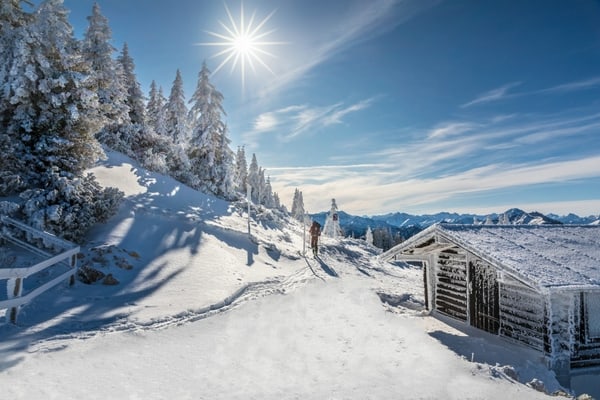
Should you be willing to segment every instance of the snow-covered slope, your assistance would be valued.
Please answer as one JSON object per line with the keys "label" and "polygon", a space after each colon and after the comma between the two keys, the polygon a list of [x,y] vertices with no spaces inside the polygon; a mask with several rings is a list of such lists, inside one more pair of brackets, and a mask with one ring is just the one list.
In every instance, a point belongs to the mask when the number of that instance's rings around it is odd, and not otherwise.
{"label": "snow-covered slope", "polygon": [[494,399],[517,398],[540,399],[550,397],[521,383],[543,381],[547,391],[558,390],[558,384],[537,353],[488,335],[430,317],[422,308],[421,270],[379,262],[377,250],[358,240],[323,240],[320,258],[303,258],[303,227],[293,220],[267,210],[253,212],[250,238],[244,209],[189,189],[166,177],[144,171],[129,159],[111,152],[107,161],[92,170],[104,185],[117,186],[128,195],[117,216],[91,232],[80,262],[112,275],[121,282],[114,286],[77,284],[73,287],[58,286],[21,310],[18,326],[0,326],[0,386],[6,398],[114,399],[281,399],[302,398],[389,399],[401,398]]}

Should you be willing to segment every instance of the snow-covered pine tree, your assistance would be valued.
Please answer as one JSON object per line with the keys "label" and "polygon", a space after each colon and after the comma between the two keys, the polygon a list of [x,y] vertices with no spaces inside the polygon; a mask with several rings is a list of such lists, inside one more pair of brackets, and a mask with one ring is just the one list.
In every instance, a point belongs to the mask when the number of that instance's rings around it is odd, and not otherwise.
{"label": "snow-covered pine tree", "polygon": [[259,166],[259,177],[258,182],[259,188],[258,192],[259,196],[258,204],[266,205],[266,204],[265,200],[267,195],[266,192],[266,187],[265,172],[263,168]]}
{"label": "snow-covered pine tree", "polygon": [[162,86],[159,86],[158,91],[156,98],[156,103],[157,107],[156,114],[156,118],[154,126],[156,132],[160,135],[168,136],[167,133],[167,107],[166,109],[167,100],[163,92]]}
{"label": "snow-covered pine tree", "polygon": [[281,203],[280,198],[277,192],[274,192],[273,194],[274,208],[278,209],[282,209],[282,207]]}
{"label": "snow-covered pine tree", "polygon": [[[111,124],[118,125],[129,122],[129,108],[127,104],[127,89],[124,84],[123,70],[119,63],[112,58],[116,49],[109,43],[112,39],[112,33],[106,17],[102,15],[99,5],[95,2],[92,9],[92,15],[87,17],[88,21],[88,26],[83,39],[82,49],[84,59],[90,63],[94,74],[90,77],[95,81],[96,90],[100,105],[101,113],[105,119],[104,124]],[[105,135],[101,135],[103,142],[109,142],[116,139],[105,136],[110,132],[105,132]],[[117,134],[118,129],[112,128],[113,134]]]}
{"label": "snow-covered pine tree", "polygon": [[304,208],[303,197],[302,192],[297,188],[296,187],[294,194],[292,205],[291,213],[293,217],[300,221],[303,221],[305,212]]}
{"label": "snow-covered pine tree", "polygon": [[190,101],[192,105],[189,112],[192,129],[192,136],[187,149],[191,167],[201,186],[210,192],[222,197],[231,197],[233,193],[233,182],[234,176],[233,153],[229,146],[230,141],[227,135],[227,128],[223,120],[225,113],[222,105],[223,96],[210,82],[210,72],[204,61],[198,76],[198,81],[196,89]]}
{"label": "snow-covered pine tree", "polygon": [[365,240],[368,244],[373,245],[373,233],[369,225],[367,228],[367,230],[365,236]]}
{"label": "snow-covered pine tree", "polygon": [[172,139],[175,144],[180,144],[185,146],[188,140],[189,133],[188,110],[186,104],[182,77],[179,69],[178,68],[166,106],[166,122],[165,120],[166,133]]}
{"label": "snow-covered pine tree", "polygon": [[292,202],[291,209],[291,215],[296,218],[298,206],[298,198],[299,192],[298,188],[295,188]]}
{"label": "snow-covered pine tree", "polygon": [[126,101],[129,108],[129,118],[131,123],[141,125],[145,124],[145,99],[139,83],[135,74],[135,66],[133,58],[130,56],[127,43],[125,43],[121,53],[117,60],[120,64],[123,71],[123,83],[127,92],[127,97]]}
{"label": "snow-covered pine tree", "polygon": [[21,211],[28,224],[38,229],[50,232],[56,235],[75,242],[81,242],[85,234],[94,224],[104,222],[116,212],[123,195],[117,188],[101,188],[97,182],[94,175],[90,174],[72,179],[69,175],[59,172],[55,166],[44,173],[45,187],[28,189],[19,195],[24,200]]}
{"label": "snow-covered pine tree", "polygon": [[102,121],[93,84],[87,78],[91,72],[87,63],[80,57],[78,45],[73,36],[72,28],[67,19],[68,12],[62,4],[62,0],[46,0],[41,3],[35,15],[35,20],[31,27],[30,41],[27,45],[27,51],[21,52],[20,69],[24,71],[24,75],[18,74],[13,81],[14,94],[9,101],[16,105],[8,130],[20,138],[24,152],[21,156],[27,163],[31,185],[44,184],[40,176],[52,167],[68,173],[78,175],[97,161],[104,154],[94,135],[101,125]]}
{"label": "snow-covered pine tree", "polygon": [[247,190],[248,170],[247,162],[245,154],[245,150],[243,146],[238,148],[236,155],[235,181],[236,185],[236,190],[241,194],[245,194]]}
{"label": "snow-covered pine tree", "polygon": [[276,208],[275,205],[274,197],[272,189],[272,186],[270,182],[270,177],[267,177],[266,179],[264,193],[265,193],[264,198],[264,205],[269,208]]}
{"label": "snow-covered pine tree", "polygon": [[339,220],[338,208],[335,199],[332,199],[332,203],[330,211],[327,217],[322,231],[323,235],[330,237],[335,238],[343,237],[343,233],[340,225]]}
{"label": "snow-covered pine tree", "polygon": [[33,19],[32,15],[24,11],[21,7],[22,0],[8,0],[0,2],[0,61],[0,111],[0,195],[15,193],[24,188],[25,184],[23,176],[25,169],[24,161],[18,155],[23,153],[17,132],[9,132],[8,127],[17,105],[12,103],[11,99],[19,87],[13,84],[13,80],[23,76],[26,66],[22,64],[24,53],[29,51],[30,33],[29,26]]}
{"label": "snow-covered pine tree", "polygon": [[239,196],[235,196],[235,156],[233,151],[230,146],[231,141],[227,135],[227,127],[226,125],[223,133],[221,136],[220,147],[217,156],[216,172],[217,180],[217,189],[216,194],[227,199],[233,199]]}
{"label": "snow-covered pine tree", "polygon": [[162,88],[157,86],[155,81],[153,80],[150,87],[149,98],[146,107],[146,119],[147,125],[153,129],[158,135],[166,135],[166,118],[165,109],[166,99],[162,92]]}
{"label": "snow-covered pine tree", "polygon": [[252,202],[257,203],[259,202],[260,181],[259,174],[259,167],[255,153],[253,153],[252,158],[250,165],[248,169],[248,173],[247,182],[250,187],[251,191],[251,198]]}
{"label": "snow-covered pine tree", "polygon": [[136,150],[135,158],[145,167],[154,171],[169,175],[183,183],[194,185],[194,180],[189,171],[189,163],[185,149],[185,143],[174,144],[171,133],[176,131],[177,121],[184,121],[187,115],[180,78],[173,95],[177,107],[173,107],[170,111],[180,108],[180,113],[173,112],[172,116],[179,115],[184,117],[172,119],[172,131],[167,128],[167,115],[168,111],[167,99],[163,96],[162,88],[157,86],[155,81],[151,82],[149,97],[146,107],[146,128],[140,131],[133,146]]}
{"label": "snow-covered pine tree", "polygon": [[89,64],[81,57],[78,44],[73,36],[72,28],[67,19],[68,11],[64,8],[62,0],[44,0],[34,14],[34,21],[26,28],[29,33],[21,44],[20,51],[15,53],[14,74],[12,73],[10,102],[16,106],[7,128],[20,142],[23,153],[18,155],[27,164],[27,185],[30,189],[20,194],[24,202],[21,213],[29,224],[64,237],[71,234],[78,237],[96,222],[111,215],[122,196],[117,190],[103,189],[97,184],[93,175],[82,177],[83,171],[93,165],[103,153],[101,148],[94,136],[102,122],[93,80],[87,79],[91,73]]}

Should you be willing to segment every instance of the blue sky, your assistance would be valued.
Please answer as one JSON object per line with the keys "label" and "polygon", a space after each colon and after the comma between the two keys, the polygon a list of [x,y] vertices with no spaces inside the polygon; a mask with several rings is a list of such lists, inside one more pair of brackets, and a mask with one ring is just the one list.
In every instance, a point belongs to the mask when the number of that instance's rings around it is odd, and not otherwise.
{"label": "blue sky", "polygon": [[[534,211],[587,215],[600,213],[600,3],[596,0],[463,0],[345,0],[246,0],[243,4],[245,24],[260,25],[263,41],[278,42],[262,48],[274,56],[258,53],[268,69],[256,61],[254,70],[247,65],[243,82],[239,63],[234,70],[230,61],[211,77],[216,87],[223,93],[232,147],[244,145],[249,159],[254,152],[284,203],[290,206],[295,187],[301,189],[308,212],[326,211],[334,197],[340,209],[353,214],[371,215],[397,211],[422,214],[448,211],[489,213],[516,207]],[[168,96],[177,68],[181,70],[188,100],[194,91],[202,61],[215,72],[225,57],[213,57],[221,48],[201,44],[222,40],[208,32],[224,34],[232,22],[241,23],[240,0],[97,0],[103,14],[108,18],[117,50],[127,41],[141,85],[146,92],[154,79]],[[83,35],[93,0],[64,0],[77,36]]]}

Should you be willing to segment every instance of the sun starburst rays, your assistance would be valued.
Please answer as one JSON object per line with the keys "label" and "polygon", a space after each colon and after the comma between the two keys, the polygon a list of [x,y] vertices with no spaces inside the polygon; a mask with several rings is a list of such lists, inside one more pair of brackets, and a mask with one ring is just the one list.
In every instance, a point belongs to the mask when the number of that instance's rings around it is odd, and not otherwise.
{"label": "sun starburst rays", "polygon": [[239,66],[241,72],[242,88],[245,88],[246,74],[246,69],[247,65],[255,74],[257,72],[256,65],[259,64],[273,75],[275,74],[264,58],[276,58],[275,54],[267,50],[268,47],[285,44],[285,42],[267,40],[269,36],[275,32],[275,29],[263,30],[266,24],[274,14],[276,10],[274,10],[258,23],[256,23],[256,12],[253,12],[247,22],[245,16],[243,3],[241,3],[241,8],[239,21],[236,21],[229,8],[224,4],[228,19],[229,25],[219,20],[218,22],[223,30],[221,33],[210,31],[205,32],[219,40],[214,42],[199,43],[199,45],[220,47],[224,48],[210,57],[215,58],[224,57],[212,74],[215,74],[230,62],[231,65],[230,74]]}

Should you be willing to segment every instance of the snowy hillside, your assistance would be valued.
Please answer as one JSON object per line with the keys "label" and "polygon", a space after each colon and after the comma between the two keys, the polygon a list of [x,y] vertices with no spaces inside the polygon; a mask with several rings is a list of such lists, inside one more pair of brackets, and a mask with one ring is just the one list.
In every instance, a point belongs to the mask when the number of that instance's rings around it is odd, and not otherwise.
{"label": "snowy hillside", "polygon": [[554,398],[531,387],[536,387],[550,393],[560,389],[553,375],[544,367],[540,354],[489,335],[433,318],[424,311],[420,269],[378,261],[378,251],[359,240],[346,239],[338,241],[323,239],[319,259],[303,257],[303,227],[297,222],[268,210],[253,210],[249,236],[244,204],[234,205],[190,189],[165,176],[148,172],[119,153],[109,153],[109,159],[92,170],[103,185],[119,187],[127,195],[118,215],[91,231],[79,262],[117,278],[117,285],[59,285],[20,310],[18,325],[0,325],[0,384],[4,398],[117,399],[314,399],[332,398],[357,399],[437,398],[456,399]]}

